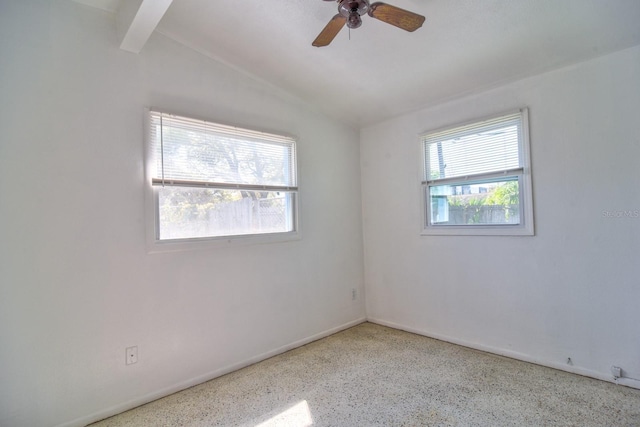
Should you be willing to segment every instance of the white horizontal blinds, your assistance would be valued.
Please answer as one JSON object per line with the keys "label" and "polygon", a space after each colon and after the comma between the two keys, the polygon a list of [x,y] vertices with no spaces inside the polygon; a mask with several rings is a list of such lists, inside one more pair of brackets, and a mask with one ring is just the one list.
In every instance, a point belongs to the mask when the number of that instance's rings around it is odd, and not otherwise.
{"label": "white horizontal blinds", "polygon": [[422,136],[425,152],[425,169],[426,173],[425,182],[437,181],[443,179],[463,177],[505,171],[518,170],[522,167],[519,151],[519,137],[523,123],[520,112],[481,122],[434,132]]}
{"label": "white horizontal blinds", "polygon": [[271,189],[296,190],[296,164],[295,141],[288,137],[258,132],[152,111],[150,115],[152,149],[154,154],[153,184],[160,185],[199,186],[229,188],[260,189],[267,188]]}

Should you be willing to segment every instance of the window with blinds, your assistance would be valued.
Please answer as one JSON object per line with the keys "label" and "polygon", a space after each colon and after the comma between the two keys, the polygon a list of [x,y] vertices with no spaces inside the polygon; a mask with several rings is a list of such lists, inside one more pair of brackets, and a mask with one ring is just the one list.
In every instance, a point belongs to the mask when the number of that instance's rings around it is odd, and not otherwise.
{"label": "window with blinds", "polygon": [[223,237],[295,232],[297,227],[296,208],[297,185],[295,140],[290,137],[259,132],[153,111],[149,111],[148,171],[154,191],[156,218],[156,241],[219,238]]}
{"label": "window with blinds", "polygon": [[532,202],[530,176],[527,108],[516,112],[485,120],[426,133],[421,136],[424,163],[423,192],[425,199],[425,234],[533,234]]}

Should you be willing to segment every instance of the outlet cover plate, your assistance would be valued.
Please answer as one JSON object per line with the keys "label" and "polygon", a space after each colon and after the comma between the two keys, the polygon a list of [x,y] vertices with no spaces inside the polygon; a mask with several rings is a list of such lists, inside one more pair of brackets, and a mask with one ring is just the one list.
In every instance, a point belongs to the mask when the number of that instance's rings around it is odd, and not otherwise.
{"label": "outlet cover plate", "polygon": [[125,361],[126,365],[129,365],[137,363],[138,359],[138,350],[137,346],[132,346],[134,347],[130,347],[126,348],[126,359]]}

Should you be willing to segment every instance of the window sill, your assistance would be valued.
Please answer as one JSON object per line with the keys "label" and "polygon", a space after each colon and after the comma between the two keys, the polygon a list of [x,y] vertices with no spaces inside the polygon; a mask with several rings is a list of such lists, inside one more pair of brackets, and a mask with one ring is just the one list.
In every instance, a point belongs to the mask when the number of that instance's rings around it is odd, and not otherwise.
{"label": "window sill", "polygon": [[421,233],[422,236],[535,236],[533,226],[517,225],[504,225],[502,226],[435,226],[424,228]]}
{"label": "window sill", "polygon": [[289,232],[285,233],[262,234],[229,236],[195,239],[181,239],[160,241],[154,240],[147,243],[147,250],[148,254],[199,250],[216,249],[220,248],[264,244],[281,243],[301,240],[301,236],[300,232]]}

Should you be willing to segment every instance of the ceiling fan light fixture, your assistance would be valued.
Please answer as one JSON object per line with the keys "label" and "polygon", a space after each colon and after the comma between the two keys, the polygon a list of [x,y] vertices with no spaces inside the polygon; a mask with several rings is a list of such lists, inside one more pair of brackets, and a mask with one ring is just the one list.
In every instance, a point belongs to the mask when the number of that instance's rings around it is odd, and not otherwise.
{"label": "ceiling fan light fixture", "polygon": [[360,16],[357,12],[352,12],[347,19],[347,27],[351,29],[355,29],[360,27],[362,24],[362,20]]}

